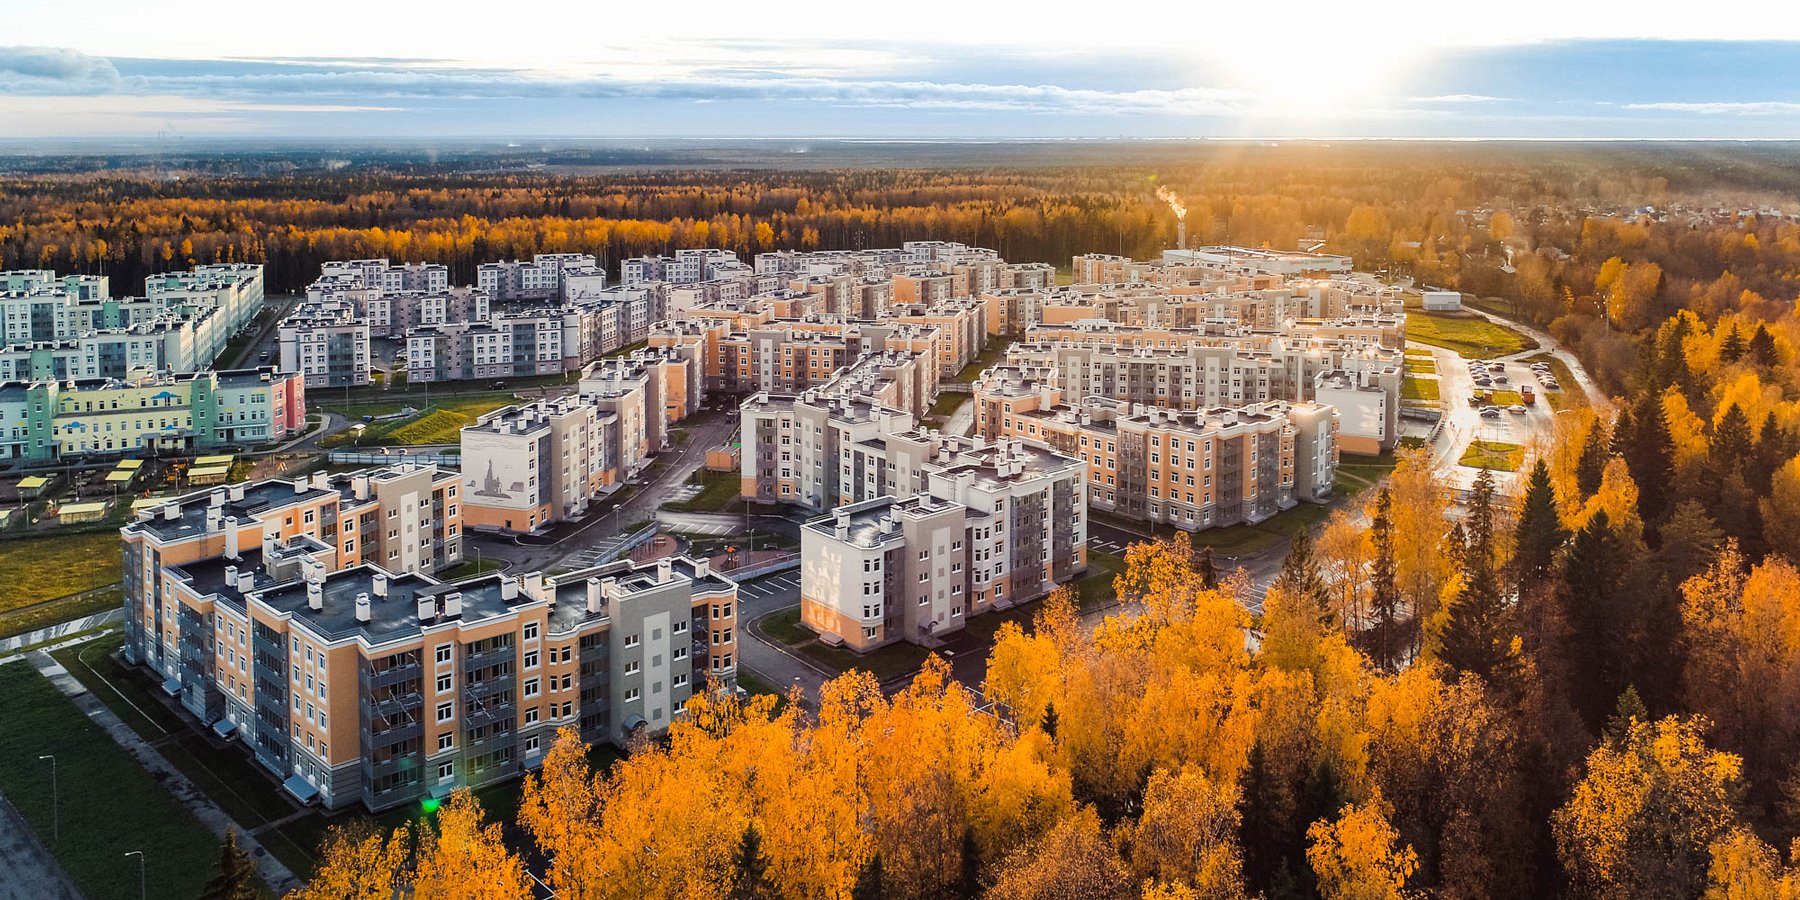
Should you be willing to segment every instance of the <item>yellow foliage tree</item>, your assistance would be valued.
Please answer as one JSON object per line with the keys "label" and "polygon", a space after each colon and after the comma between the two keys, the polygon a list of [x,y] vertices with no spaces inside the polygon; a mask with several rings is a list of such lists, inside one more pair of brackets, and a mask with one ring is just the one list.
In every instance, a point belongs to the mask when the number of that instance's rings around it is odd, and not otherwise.
{"label": "yellow foliage tree", "polygon": [[1411,848],[1398,844],[1399,838],[1376,799],[1363,804],[1345,806],[1336,820],[1315,822],[1308,830],[1309,847],[1306,855],[1316,877],[1320,894],[1327,900],[1400,900],[1414,896],[1406,889],[1407,881],[1417,869],[1417,858]]}
{"label": "yellow foliage tree", "polygon": [[412,896],[421,900],[524,900],[532,896],[532,887],[521,860],[505,847],[499,824],[483,824],[482,810],[470,791],[465,788],[452,794],[438,811],[435,827],[428,825],[423,828],[412,886]]}

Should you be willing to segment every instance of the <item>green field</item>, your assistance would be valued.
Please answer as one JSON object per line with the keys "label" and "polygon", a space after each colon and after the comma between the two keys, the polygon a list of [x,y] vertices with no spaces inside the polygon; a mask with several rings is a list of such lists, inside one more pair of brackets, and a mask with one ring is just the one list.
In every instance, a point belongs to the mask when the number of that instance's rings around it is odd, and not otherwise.
{"label": "green field", "polygon": [[928,415],[941,419],[947,419],[951,416],[965,403],[972,399],[971,395],[965,394],[945,392],[940,394],[930,408]]}
{"label": "green field", "polygon": [[121,580],[122,555],[119,534],[115,529],[97,532],[38,536],[0,541],[0,583],[7,586],[0,593],[0,612],[117,583]]}
{"label": "green field", "polygon": [[1523,405],[1523,398],[1519,391],[1499,389],[1489,391],[1490,404],[1501,406]]}
{"label": "green field", "polygon": [[1405,370],[1410,373],[1435,374],[1437,370],[1434,360],[1428,358],[1408,357],[1405,361]]}
{"label": "green field", "polygon": [[765,635],[785,645],[794,646],[807,642],[815,637],[815,633],[801,624],[801,612],[799,607],[769,613],[757,621],[757,627]]}
{"label": "green field", "polygon": [[[459,443],[461,427],[472,424],[481,415],[518,401],[511,393],[491,392],[447,399],[424,408],[411,418],[369,422],[358,435],[353,427],[321,441],[321,447],[330,448],[349,445],[366,446],[385,446]],[[374,403],[356,404],[342,408],[349,417],[394,415],[408,406],[405,402],[384,401]]]}
{"label": "green field", "polygon": [[[85,895],[93,900],[125,900],[140,896],[138,860],[126,852],[144,850],[145,895],[152,897],[195,897],[216,870],[220,842],[120,747],[29,665],[0,666],[0,757],[0,787]],[[45,753],[57,757],[61,841],[54,840],[52,787]]]}
{"label": "green field", "polygon": [[1477,317],[1462,318],[1409,311],[1406,320],[1406,339],[1452,350],[1467,358],[1483,358],[1514,353],[1537,347],[1537,342],[1515,331]]}
{"label": "green field", "polygon": [[980,353],[977,358],[962,369],[953,380],[959,383],[968,384],[973,383],[982,371],[1004,360],[1007,348],[1015,341],[1012,337],[990,337],[988,347]]}
{"label": "green field", "polygon": [[1082,609],[1092,609],[1114,601],[1113,579],[1124,569],[1123,560],[1116,556],[1090,547],[1088,551],[1088,572],[1076,584],[1078,606]]}
{"label": "green field", "polygon": [[446,582],[469,578],[503,568],[504,564],[500,561],[492,559],[484,559],[478,560],[471,558],[435,573],[433,577]]}
{"label": "green field", "polygon": [[665,503],[663,508],[691,512],[722,512],[740,502],[741,475],[736,471],[718,472],[701,469],[688,478],[688,483],[700,485],[703,490],[693,498],[685,501]]}
{"label": "green field", "polygon": [[1417,378],[1409,374],[1403,379],[1401,394],[1402,399],[1417,400],[1438,400],[1440,396],[1440,388],[1438,380],[1434,378]]}
{"label": "green field", "polygon": [[1478,439],[1470,444],[1459,461],[1460,465],[1476,468],[1482,468],[1510,472],[1517,471],[1523,461],[1524,449],[1521,445],[1494,441],[1486,441]]}

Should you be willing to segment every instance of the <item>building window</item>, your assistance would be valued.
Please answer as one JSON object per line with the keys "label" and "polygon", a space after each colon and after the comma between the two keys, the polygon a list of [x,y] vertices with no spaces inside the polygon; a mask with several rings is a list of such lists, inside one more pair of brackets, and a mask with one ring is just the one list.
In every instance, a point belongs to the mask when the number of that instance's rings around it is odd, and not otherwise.
{"label": "building window", "polygon": [[539,710],[535,707],[525,710],[524,722],[528,725],[537,723],[539,720]]}
{"label": "building window", "polygon": [[442,702],[437,705],[436,710],[436,721],[441,723],[454,719],[454,702]]}
{"label": "building window", "polygon": [[452,648],[448,645],[443,645],[436,648],[435,655],[435,661],[439,664],[450,663],[452,656]]}
{"label": "building window", "polygon": [[532,622],[524,625],[523,632],[523,640],[538,640],[539,632],[539,627],[538,623]]}
{"label": "building window", "polygon": [[534,669],[538,667],[539,663],[539,651],[533,650],[524,654],[523,661],[523,667],[526,669]]}
{"label": "building window", "polygon": [[454,777],[454,762],[447,761],[439,764],[437,768],[438,778],[441,781],[448,780]]}
{"label": "building window", "polygon": [[454,732],[439,734],[437,742],[437,749],[441,751],[451,750],[454,746]]}
{"label": "building window", "polygon": [[624,645],[627,648],[633,648],[640,645],[640,635],[636,634],[633,634],[626,637]]}
{"label": "building window", "polygon": [[440,693],[445,693],[450,691],[453,686],[453,676],[448,674],[443,674],[436,677],[436,691]]}
{"label": "building window", "polygon": [[631,702],[639,699],[641,695],[640,688],[629,688],[625,693],[624,698],[625,702]]}
{"label": "building window", "polygon": [[538,752],[540,744],[540,737],[537,735],[533,735],[526,738],[523,743],[524,751],[528,754]]}
{"label": "building window", "polygon": [[535,697],[539,694],[540,682],[538,678],[529,678],[524,683],[523,696],[527,698]]}

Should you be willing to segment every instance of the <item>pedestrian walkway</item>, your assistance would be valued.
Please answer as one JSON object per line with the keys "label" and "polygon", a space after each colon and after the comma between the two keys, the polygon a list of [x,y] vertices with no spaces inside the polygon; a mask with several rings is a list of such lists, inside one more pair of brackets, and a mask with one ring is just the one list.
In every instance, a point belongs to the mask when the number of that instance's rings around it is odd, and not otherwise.
{"label": "pedestrian walkway", "polygon": [[24,647],[40,645],[71,634],[123,622],[123,608],[113,608],[106,611],[0,640],[0,655],[10,654]]}
{"label": "pedestrian walkway", "polygon": [[82,900],[82,896],[59,864],[5,797],[0,794],[0,900]]}
{"label": "pedestrian walkway", "polygon": [[27,655],[31,664],[143,767],[166,786],[173,796],[223,842],[227,828],[237,830],[239,845],[257,865],[262,876],[277,895],[284,895],[303,886],[295,874],[263,847],[253,834],[227,815],[178,770],[94,696],[60,664],[43,651],[33,651]]}

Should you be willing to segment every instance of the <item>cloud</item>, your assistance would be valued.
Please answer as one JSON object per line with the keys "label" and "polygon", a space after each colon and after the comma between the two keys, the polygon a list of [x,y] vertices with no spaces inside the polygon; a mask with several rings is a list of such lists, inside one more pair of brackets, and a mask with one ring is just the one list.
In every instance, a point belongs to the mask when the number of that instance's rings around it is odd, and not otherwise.
{"label": "cloud", "polygon": [[1499,97],[1476,94],[1468,94],[1460,93],[1455,94],[1415,97],[1409,98],[1409,102],[1420,103],[1441,103],[1452,104],[1501,102],[1510,101],[1516,98]]}
{"label": "cloud", "polygon": [[1657,102],[1624,104],[1622,108],[1629,110],[1662,111],[1691,113],[1707,116],[1730,115],[1753,116],[1770,116],[1800,113],[1800,102],[1782,101],[1722,101],[1718,102]]}
{"label": "cloud", "polygon": [[68,47],[0,47],[0,91],[12,92],[71,91],[89,91],[113,89],[124,85],[124,80],[110,60],[85,54]]}

